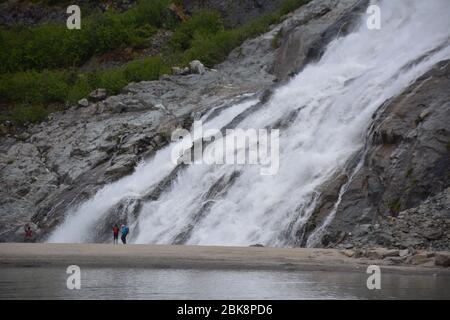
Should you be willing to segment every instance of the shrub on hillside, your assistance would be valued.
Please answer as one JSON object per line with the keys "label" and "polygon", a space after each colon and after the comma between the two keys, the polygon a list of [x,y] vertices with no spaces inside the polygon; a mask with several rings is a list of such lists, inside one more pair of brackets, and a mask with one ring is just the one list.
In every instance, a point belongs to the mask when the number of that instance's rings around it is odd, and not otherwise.
{"label": "shrub on hillside", "polygon": [[186,22],[179,25],[174,34],[170,42],[171,45],[174,50],[179,50],[183,51],[187,49],[191,46],[192,41],[196,38],[203,37],[207,37],[215,34],[219,32],[224,30],[222,19],[219,13],[215,12],[207,11],[200,11],[193,16]]}
{"label": "shrub on hillside", "polygon": [[108,11],[104,13],[96,14],[82,20],[82,28],[78,30],[68,30],[64,24],[54,24],[30,27],[18,26],[11,28],[0,28],[0,59],[2,63],[0,67],[0,73],[23,71],[31,69],[39,70],[78,66],[95,54],[101,54],[116,48],[129,46],[141,48],[160,26],[175,27],[176,21],[168,8],[169,0],[141,0],[134,8],[124,13],[117,13],[113,11]]}

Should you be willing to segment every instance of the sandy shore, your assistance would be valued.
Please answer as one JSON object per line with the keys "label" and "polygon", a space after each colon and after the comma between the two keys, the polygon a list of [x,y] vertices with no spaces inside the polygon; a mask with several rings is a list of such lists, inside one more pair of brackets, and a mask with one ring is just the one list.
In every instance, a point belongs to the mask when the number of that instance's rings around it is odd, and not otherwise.
{"label": "sandy shore", "polygon": [[353,271],[360,270],[371,264],[381,265],[385,271],[417,273],[450,274],[449,268],[388,265],[384,260],[355,259],[347,257],[340,250],[328,249],[248,247],[183,246],[157,245],[123,245],[95,244],[36,244],[2,243],[0,247],[0,267],[10,266],[17,267],[40,267],[56,265],[69,265],[74,264],[82,266],[103,267],[169,268],[176,269],[182,268],[197,269],[247,269],[333,271]]}

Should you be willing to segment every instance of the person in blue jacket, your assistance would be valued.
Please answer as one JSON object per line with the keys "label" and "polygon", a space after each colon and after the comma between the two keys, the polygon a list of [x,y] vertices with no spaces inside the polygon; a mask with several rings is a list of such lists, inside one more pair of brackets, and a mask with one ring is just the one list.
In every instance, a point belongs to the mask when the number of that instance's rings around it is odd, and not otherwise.
{"label": "person in blue jacket", "polygon": [[123,244],[126,244],[126,238],[129,233],[129,229],[127,225],[122,224],[121,229],[121,240]]}

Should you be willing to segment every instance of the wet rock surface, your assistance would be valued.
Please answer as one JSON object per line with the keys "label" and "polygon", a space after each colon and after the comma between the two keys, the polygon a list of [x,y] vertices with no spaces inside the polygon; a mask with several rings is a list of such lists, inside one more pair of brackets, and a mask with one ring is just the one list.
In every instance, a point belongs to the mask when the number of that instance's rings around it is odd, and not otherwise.
{"label": "wet rock surface", "polygon": [[[450,133],[449,129],[450,117],[450,102],[448,92],[450,85],[450,61],[443,61],[417,80],[401,95],[387,102],[374,117],[376,119],[372,131],[369,136],[367,152],[362,167],[353,178],[343,196],[334,219],[323,236],[319,245],[327,247],[343,246],[349,244],[359,247],[364,247],[377,245],[392,248],[408,248],[442,250],[450,250],[450,191],[449,187],[450,175]],[[338,180],[329,182],[332,187],[326,190],[327,197],[323,196],[319,205],[310,222],[312,230],[324,220],[337,200],[338,193],[344,182]]]}
{"label": "wet rock surface", "polygon": [[286,20],[278,31],[278,37],[280,37],[280,49],[277,53],[277,62],[273,67],[273,71],[276,76],[281,79],[285,79],[301,71],[307,63],[316,60],[320,58],[329,42],[330,42],[338,36],[343,36],[352,31],[359,21],[359,17],[367,8],[368,1],[362,1],[346,0],[338,1],[331,0],[327,1],[313,2],[307,5],[291,19]]}
{"label": "wet rock surface", "polygon": [[409,249],[403,250],[387,249],[383,247],[367,247],[369,248],[350,250],[341,250],[340,253],[346,257],[358,259],[364,261],[371,261],[371,263],[376,263],[384,265],[408,265],[430,267],[436,266],[439,267],[450,267],[450,253],[447,251],[433,251]]}

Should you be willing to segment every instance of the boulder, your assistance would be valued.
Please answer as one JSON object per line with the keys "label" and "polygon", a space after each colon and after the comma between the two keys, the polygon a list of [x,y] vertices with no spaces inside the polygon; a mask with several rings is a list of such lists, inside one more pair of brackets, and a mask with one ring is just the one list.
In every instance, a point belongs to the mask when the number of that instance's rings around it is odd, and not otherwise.
{"label": "boulder", "polygon": [[391,250],[386,250],[385,254],[384,252],[384,257],[382,258],[393,257],[398,257],[399,255],[399,250],[393,249],[389,249]]}
{"label": "boulder", "polygon": [[428,263],[432,261],[432,258],[427,255],[429,254],[423,253],[419,253],[412,256],[407,259],[407,262],[414,265],[420,265]]}
{"label": "boulder", "polygon": [[393,264],[402,264],[404,263],[406,258],[404,257],[387,257],[389,258],[385,259]]}
{"label": "boulder", "polygon": [[348,257],[350,257],[350,258],[355,256],[355,251],[351,250],[346,250],[342,251],[342,253],[343,254]]}
{"label": "boulder", "polygon": [[407,249],[403,249],[405,250],[400,250],[399,253],[399,257],[403,257],[401,258],[405,257],[409,255],[409,250]]}
{"label": "boulder", "polygon": [[435,255],[435,265],[437,266],[450,267],[450,252],[436,252]]}
{"label": "boulder", "polygon": [[83,107],[84,108],[89,106],[89,101],[85,98],[82,99],[78,101],[78,105],[79,107]]}
{"label": "boulder", "polygon": [[197,74],[204,74],[206,70],[204,65],[198,60],[194,60],[189,63],[189,68],[192,73]]}
{"label": "boulder", "polygon": [[388,257],[395,257],[399,256],[399,250],[391,250],[384,248],[372,248],[374,249],[370,249],[367,253],[367,258],[377,260],[381,260]]}
{"label": "boulder", "polygon": [[191,70],[187,67],[182,68],[178,67],[172,67],[172,74],[175,75],[179,76],[186,75],[190,74]]}
{"label": "boulder", "polygon": [[107,93],[106,89],[99,88],[91,92],[88,96],[88,100],[94,102],[102,101],[102,100],[106,99],[107,95]]}

